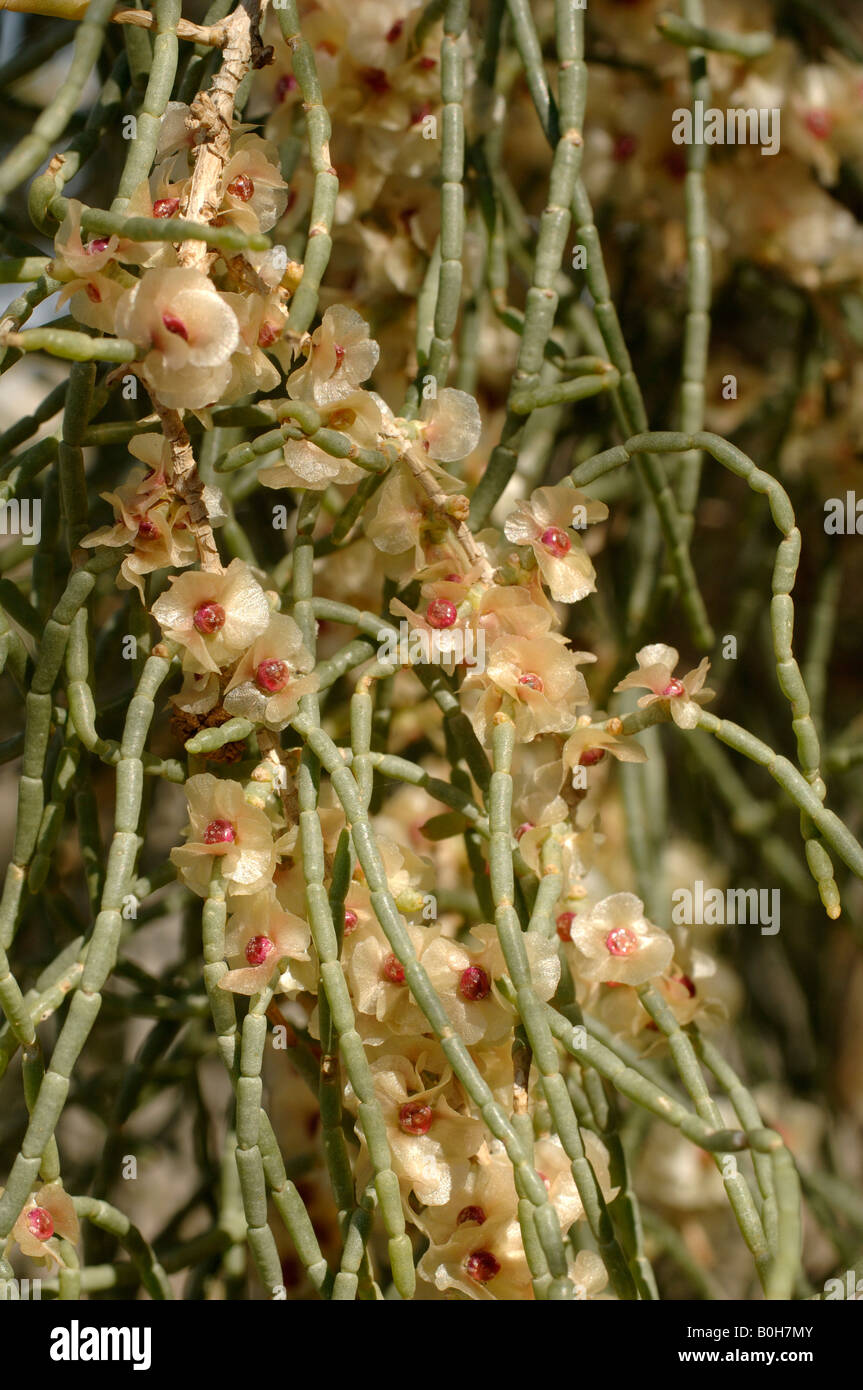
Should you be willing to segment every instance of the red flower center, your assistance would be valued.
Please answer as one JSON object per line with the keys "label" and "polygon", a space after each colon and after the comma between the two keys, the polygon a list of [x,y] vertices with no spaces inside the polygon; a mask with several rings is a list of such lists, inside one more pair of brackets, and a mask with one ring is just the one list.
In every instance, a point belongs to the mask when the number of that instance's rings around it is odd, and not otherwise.
{"label": "red flower center", "polygon": [[49,1211],[44,1208],[35,1206],[27,1214],[27,1224],[32,1235],[40,1240],[48,1240],[54,1233],[55,1228],[53,1219]]}
{"label": "red flower center", "polygon": [[280,326],[266,320],[262,322],[258,332],[257,341],[258,346],[264,348],[269,346],[276,341],[280,336],[281,331]]}
{"label": "red flower center", "polygon": [[229,820],[217,819],[210,822],[205,829],[203,840],[205,844],[233,843],[236,839],[236,833],[233,825]]}
{"label": "red flower center", "polygon": [[833,127],[833,118],[831,112],[826,109],[814,109],[807,112],[805,118],[805,124],[810,133],[819,140],[827,140],[831,134]]}
{"label": "red flower center", "polygon": [[255,187],[252,179],[246,175],[241,173],[234,178],[227,186],[228,193],[244,202],[248,202],[253,196],[255,191]]}
{"label": "red flower center", "polygon": [[344,931],[346,935],[352,933],[356,928],[358,924],[358,917],[356,912],[350,908],[346,908],[344,914]]}
{"label": "red flower center", "polygon": [[383,978],[392,984],[399,985],[403,984],[405,980],[405,971],[403,966],[395,954],[391,953],[384,958],[381,969]]}
{"label": "red flower center", "polygon": [[500,1271],[500,1264],[493,1254],[484,1250],[477,1250],[470,1253],[465,1262],[465,1269],[468,1276],[476,1282],[484,1284],[490,1282]]}
{"label": "red flower center", "polygon": [[571,931],[572,923],[575,919],[576,913],[567,911],[558,915],[556,919],[556,932],[562,942],[571,942],[572,938]]}
{"label": "red flower center", "polygon": [[431,600],[426,611],[426,619],[430,627],[437,629],[446,629],[452,627],[457,619],[457,608],[451,601],[441,598]]}
{"label": "red flower center", "polygon": [[166,330],[172,334],[181,337],[184,341],[188,341],[188,331],[181,319],[169,311],[162,312],[162,322]]}
{"label": "red flower center", "polygon": [[548,527],[541,535],[541,544],[552,554],[558,558],[564,557],[571,549],[571,542],[565,531],[556,527]]}
{"label": "red flower center", "polygon": [[377,95],[382,95],[390,91],[390,82],[385,69],[374,67],[364,67],[359,70],[359,77],[366,86]]}
{"label": "red flower center", "polygon": [[615,139],[613,149],[613,157],[615,161],[620,163],[627,162],[634,154],[638,147],[638,138],[634,135],[629,133],[625,133],[620,135]]}
{"label": "red flower center", "polygon": [[335,343],[333,349],[336,361],[336,366],[337,368],[341,366],[344,360],[345,354],[345,347]]}
{"label": "red flower center", "polygon": [[605,944],[609,953],[617,957],[631,955],[638,947],[638,940],[636,934],[626,927],[618,927],[611,930],[606,937]]}
{"label": "red flower center", "polygon": [[579,765],[584,766],[591,766],[596,764],[602,760],[606,755],[606,750],[602,748],[588,748],[583,751],[579,758]]}
{"label": "red flower center", "polygon": [[179,211],[180,199],[176,197],[168,197],[156,200],[153,205],[153,216],[160,219],[171,218]]}
{"label": "red flower center", "polygon": [[486,1220],[486,1214],[483,1208],[477,1205],[468,1205],[460,1210],[457,1217],[457,1225],[470,1224],[483,1225]]}
{"label": "red flower center", "polygon": [[147,539],[155,537],[158,533],[158,529],[153,522],[144,518],[138,523],[137,534],[141,537]]}
{"label": "red flower center", "polygon": [[98,254],[106,250],[109,244],[109,238],[102,238],[91,239],[84,247],[85,254],[90,255]]}
{"label": "red flower center", "polygon": [[463,998],[470,1002],[482,1000],[488,996],[491,988],[491,979],[487,972],[479,966],[469,966],[462,973],[459,983],[459,990]]}
{"label": "red flower center", "polygon": [[395,43],[400,37],[404,29],[404,20],[397,20],[388,31],[385,37],[388,43]]}
{"label": "red flower center", "polygon": [[272,941],[267,936],[259,935],[250,939],[245,948],[245,957],[248,963],[253,966],[263,964],[275,949]]}
{"label": "red flower center", "polygon": [[276,693],[284,689],[290,679],[290,670],[286,663],[278,659],[270,658],[262,661],[256,666],[255,681],[260,690],[270,693]]}
{"label": "red flower center", "polygon": [[225,609],[219,604],[212,601],[206,601],[195,610],[193,616],[193,624],[196,630],[203,635],[211,635],[223,627],[226,620]]}
{"label": "red flower center", "polygon": [[276,83],[275,92],[276,101],[280,103],[284,101],[288,93],[297,89],[298,84],[296,78],[291,74],[283,74]]}
{"label": "red flower center", "polygon": [[682,682],[676,678],[672,678],[666,686],[661,692],[663,697],[677,697],[685,693],[685,688]]}
{"label": "red flower center", "polygon": [[399,1112],[399,1124],[402,1130],[408,1134],[420,1136],[426,1134],[430,1130],[433,1120],[433,1112],[430,1106],[418,1101],[410,1101],[401,1106]]}
{"label": "red flower center", "polygon": [[541,678],[538,674],[531,672],[527,672],[519,677],[519,684],[538,693],[542,693],[544,689],[544,684]]}

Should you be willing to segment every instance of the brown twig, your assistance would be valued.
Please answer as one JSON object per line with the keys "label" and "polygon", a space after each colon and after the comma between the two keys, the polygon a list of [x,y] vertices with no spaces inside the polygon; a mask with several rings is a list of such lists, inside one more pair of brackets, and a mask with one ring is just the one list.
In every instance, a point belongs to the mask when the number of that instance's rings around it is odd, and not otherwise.
{"label": "brown twig", "polygon": [[[192,103],[187,125],[198,141],[194,153],[194,168],[182,208],[182,217],[199,222],[211,222],[218,212],[221,199],[220,183],[222,172],[230,156],[230,141],[237,89],[251,67],[265,66],[271,59],[271,50],[262,48],[259,26],[264,16],[267,0],[241,0],[241,5],[221,24],[223,56],[222,64],[208,91],[198,93]],[[186,241],[179,246],[178,255],[180,265],[206,271],[209,253],[204,241]]]}

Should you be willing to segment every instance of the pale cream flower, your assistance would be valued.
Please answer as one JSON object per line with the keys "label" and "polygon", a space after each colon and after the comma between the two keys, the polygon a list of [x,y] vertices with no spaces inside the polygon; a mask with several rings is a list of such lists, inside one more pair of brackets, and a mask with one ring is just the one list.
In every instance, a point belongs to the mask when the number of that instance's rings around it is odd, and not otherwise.
{"label": "pale cream flower", "polygon": [[[507,972],[495,927],[490,925],[471,926],[470,939],[466,944],[438,934],[423,954],[423,964],[453,1026],[468,1045],[496,1043],[512,1031],[515,1012],[495,986],[495,981]],[[556,945],[537,932],[526,932],[523,937],[535,992],[544,1002],[554,995],[560,976],[560,964]]]}
{"label": "pale cream flower", "polygon": [[177,867],[184,883],[201,897],[206,897],[215,859],[219,859],[219,870],[227,885],[229,895],[247,895],[257,893],[266,888],[272,879],[276,863],[272,824],[264,811],[250,805],[246,800],[241,783],[204,773],[192,776],[185,784],[189,813],[189,824],[184,831],[187,842],[171,851],[170,859]]}
{"label": "pale cream flower", "polygon": [[[416,1221],[430,1238],[430,1247],[418,1265],[418,1273],[441,1290],[452,1287],[472,1298],[511,1301],[531,1300],[534,1296],[518,1220],[518,1199],[511,1164],[498,1140],[481,1148],[463,1183],[455,1189],[445,1206],[429,1207]],[[572,1175],[571,1164],[557,1136],[543,1136],[536,1141],[533,1163],[544,1181],[563,1236],[585,1212]],[[596,1293],[606,1282],[604,1267],[598,1256],[586,1263],[579,1254],[568,1271],[583,1298]],[[607,1152],[598,1137],[586,1130],[584,1137],[586,1153],[606,1201],[611,1201],[619,1189],[611,1187]]]}
{"label": "pale cream flower", "polygon": [[79,1224],[72,1201],[59,1182],[55,1181],[44,1185],[29,1196],[12,1229],[11,1237],[25,1256],[38,1259],[50,1258],[60,1265],[64,1263],[58,1243],[53,1237],[58,1236],[76,1246],[80,1238]]}
{"label": "pale cream flower", "polygon": [[539,734],[566,731],[575,721],[577,707],[588,702],[588,691],[578,665],[597,660],[593,654],[572,651],[560,636],[550,634],[534,638],[505,635],[494,642],[488,654],[485,672],[471,672],[464,682],[463,690],[479,689],[480,695],[471,715],[480,740],[489,740],[491,722],[508,698],[517,738],[520,742],[528,742]]}
{"label": "pale cream flower", "polygon": [[227,688],[223,704],[228,713],[243,716],[274,731],[283,729],[297,711],[300,698],[318,688],[318,678],[310,673],[315,662],[303,642],[301,632],[295,621],[287,615],[273,614],[264,632],[254,640],[239,662]]}
{"label": "pale cream flower", "polygon": [[674,948],[671,936],[645,918],[643,903],[633,893],[624,892],[614,894],[600,901],[587,913],[576,917],[570,928],[573,951],[573,972],[581,979],[600,982],[611,982],[636,986],[661,975],[671,964]]}
{"label": "pale cream flower", "polygon": [[517,503],[515,511],[506,520],[503,531],[508,539],[518,544],[530,545],[552,597],[557,601],[572,603],[595,591],[595,572],[578,531],[588,524],[605,520],[609,510],[603,503],[592,500],[577,490],[567,478],[554,486],[537,488],[528,500]]}
{"label": "pale cream flower", "polygon": [[632,738],[624,739],[605,730],[586,726],[578,726],[569,736],[563,748],[562,759],[564,767],[574,773],[578,767],[590,767],[601,761],[609,754],[621,762],[642,763],[648,759],[644,748]]}
{"label": "pale cream flower", "polygon": [[710,665],[709,658],[703,658],[698,667],[679,679],[672,674],[679,660],[677,649],[658,642],[644,647],[635,655],[639,666],[614,687],[616,692],[645,687],[653,693],[639,698],[637,702],[639,708],[645,708],[659,700],[668,700],[670,713],[675,723],[683,729],[691,729],[697,726],[701,706],[714,698],[714,691],[703,688]]}
{"label": "pale cream flower", "polygon": [[152,612],[167,638],[183,645],[183,670],[214,672],[232,663],[267,629],[271,614],[267,598],[245,562],[237,557],[223,573],[194,572],[171,577],[169,589],[153,604]]}
{"label": "pale cream flower", "polygon": [[208,277],[191,268],[147,269],[140,281],[120,297],[116,313],[116,331],[120,337],[129,338],[142,352],[143,371],[162,404],[174,408],[199,409],[219,401],[231,378],[231,357],[239,345],[239,328],[236,315]]}
{"label": "pale cream flower", "polygon": [[[413,1191],[422,1204],[432,1206],[447,1203],[454,1188],[465,1180],[469,1160],[482,1144],[483,1127],[480,1121],[454,1107],[460,1096],[439,1046],[430,1040],[418,1039],[410,1055],[390,1054],[371,1062],[375,1092],[382,1111],[395,1172],[407,1193]],[[429,1074],[440,1078],[431,1086],[424,1079]],[[352,1106],[357,1103],[350,1089],[347,1102]]]}
{"label": "pale cream flower", "polygon": [[306,921],[282,908],[271,886],[242,901],[228,920],[225,945],[227,958],[231,968],[219,981],[219,988],[243,995],[254,995],[267,985],[277,965],[286,961],[278,982],[278,992],[291,993],[303,988],[291,971],[291,962],[309,961],[310,928]]}
{"label": "pale cream flower", "polygon": [[307,400],[317,405],[326,405],[357,390],[372,375],[379,356],[378,344],[370,338],[368,324],[356,311],[341,305],[333,305],[324,312],[321,325],[312,333],[307,361],[292,374],[288,381],[288,393],[294,399]]}
{"label": "pale cream flower", "polygon": [[[258,480],[262,485],[273,488],[294,487],[322,491],[332,484],[354,484],[367,477],[367,471],[347,458],[334,457],[309,439],[287,439],[283,446],[284,462],[259,469]],[[368,448],[376,445],[381,419],[381,413],[373,395],[365,391],[354,391],[320,408],[323,427],[346,433],[359,447]]]}
{"label": "pale cream flower", "polygon": [[254,134],[244,134],[236,141],[232,154],[223,171],[219,186],[222,194],[221,215],[229,222],[234,210],[245,210],[254,213],[260,231],[269,231],[279,219],[288,201],[288,187],[280,173],[278,148],[272,143]]}
{"label": "pale cream flower", "polygon": [[465,458],[477,447],[481,432],[481,420],[478,406],[474,397],[463,391],[453,388],[442,388],[432,400],[424,402],[422,417],[420,425],[421,447],[433,459],[444,462],[451,462]]}

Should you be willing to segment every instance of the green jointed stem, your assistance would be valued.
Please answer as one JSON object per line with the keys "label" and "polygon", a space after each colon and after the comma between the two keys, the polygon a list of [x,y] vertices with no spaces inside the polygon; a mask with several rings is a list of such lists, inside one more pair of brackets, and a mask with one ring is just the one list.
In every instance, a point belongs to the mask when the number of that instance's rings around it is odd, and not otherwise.
{"label": "green jointed stem", "polygon": [[138,1271],[141,1283],[152,1299],[160,1301],[174,1297],[166,1273],[152,1248],[139,1231],[122,1212],[105,1201],[86,1196],[72,1199],[77,1214],[115,1237],[126,1251]]}
{"label": "green jointed stem", "polygon": [[[690,1038],[680,1026],[673,1012],[653,986],[648,984],[638,988],[639,999],[659,1029],[668,1040],[673,1062],[700,1118],[718,1130],[722,1127],[722,1119],[718,1107],[709,1092]],[[747,1181],[740,1172],[734,1159],[729,1162],[717,1154],[715,1160],[717,1168],[721,1172],[726,1193],[744,1239],[753,1256],[759,1276],[766,1289],[769,1254],[764,1228]]]}
{"label": "green jointed stem", "polygon": [[313,49],[302,34],[296,0],[285,0],[275,11],[283,37],[291,51],[293,72],[302,96],[310,162],[314,177],[312,204],[303,263],[302,279],[290,303],[288,328],[299,334],[306,332],[316,313],[322,277],[328,265],[332,248],[332,226],[339,186],[339,180],[331,161],[329,142],[332,133],[330,118],[323,101]]}
{"label": "green jointed stem", "polygon": [[[83,974],[58,1035],[34,1109],[0,1204],[0,1239],[9,1233],[35,1180],[41,1155],[53,1135],[68,1093],[71,1073],[99,1013],[102,1000],[100,993],[115,963],[123,922],[122,911],[131,889],[140,842],[138,832],[143,786],[142,754],[154,711],[154,699],[170,668],[170,660],[152,655],[145,665],[126,715],[117,772],[113,836],[107,859],[105,886],[89,945]],[[48,698],[62,658],[71,620],[89,593],[96,578],[88,567],[75,574],[49,623],[36,672],[43,663],[40,687],[50,679]],[[19,835],[31,836],[27,809],[19,805]],[[42,737],[41,714],[34,715],[32,744]],[[40,813],[44,787],[39,775],[37,799]],[[3,925],[14,930],[15,912]]]}
{"label": "green jointed stem", "polygon": [[555,11],[560,117],[550,93],[529,6],[522,0],[507,1],[531,93],[544,129],[554,149],[547,204],[541,216],[531,283],[526,298],[524,324],[507,404],[507,413],[500,437],[471,501],[470,523],[473,530],[481,530],[517,467],[524,429],[523,407],[538,387],[546,346],[554,325],[559,296],[555,288],[570,227],[572,202],[582,160],[587,71],[583,56],[584,13],[573,0],[556,0]]}
{"label": "green jointed stem", "polygon": [[[771,629],[778,684],[790,705],[800,767],[812,793],[806,801],[822,803],[827,793],[820,771],[820,748],[818,736],[811,714],[808,693],[792,649],[794,608],[791,596],[800,556],[801,538],[788,494],[776,478],[757,467],[751,459],[735,446],[714,433],[645,432],[580,464],[571,475],[577,486],[587,484],[620,466],[635,454],[646,448],[658,453],[703,449],[735,475],[743,478],[754,492],[767,496],[772,518],[783,539],[778,546],[772,576]],[[821,827],[823,818],[801,806],[805,816],[800,826],[806,845],[807,862],[829,916],[838,916],[839,897],[830,860],[821,840],[830,837]],[[826,812],[831,827],[836,818]],[[813,833],[810,822],[814,822],[818,834]],[[848,832],[841,826],[847,844]]]}
{"label": "green jointed stem", "polygon": [[[691,142],[686,147],[685,208],[687,252],[687,309],[682,356],[682,376],[680,410],[681,427],[684,433],[693,434],[704,427],[705,381],[710,334],[710,312],[712,293],[711,255],[705,180],[708,146],[702,142]],[[685,535],[691,537],[698,493],[702,461],[700,451],[691,451],[681,459],[678,486],[678,498]],[[703,109],[710,107],[711,89],[706,56],[703,48],[694,43],[688,54],[692,109],[698,101]],[[703,0],[683,0],[683,18],[696,28],[704,23]]]}
{"label": "green jointed stem", "polygon": [[104,41],[104,33],[114,6],[114,0],[91,0],[75,34],[72,63],[63,84],[52,101],[38,117],[30,134],[25,137],[0,166],[0,197],[7,195],[35,171],[51,152],[53,145],[59,140],[79,102],[87,79],[95,67]]}
{"label": "green jointed stem", "polygon": [[703,22],[703,6],[699,0],[684,0],[684,17],[668,12],[661,13],[655,22],[665,38],[690,49],[705,49],[747,59],[755,59],[766,55],[773,46],[774,36],[768,32],[753,32],[745,34],[727,33],[705,26]]}
{"label": "green jointed stem", "polygon": [[[371,1069],[356,1023],[353,1006],[340,959],[340,944],[324,883],[325,873],[323,833],[317,811],[319,754],[309,734],[319,732],[319,702],[316,694],[302,697],[299,717],[292,722],[306,742],[297,779],[300,837],[309,924],[320,963],[320,977],[345,1068],[358,1100],[358,1114],[374,1175],[374,1186],[388,1238],[388,1249],[395,1286],[403,1298],[413,1298],[415,1278],[411,1241],[406,1231],[398,1178],[395,1174],[382,1110],[376,1094]],[[314,653],[317,642],[313,603],[314,526],[320,499],[306,494],[302,500],[298,522],[293,575],[294,614],[308,649]],[[334,749],[340,769],[356,784]]]}
{"label": "green jointed stem", "polygon": [[440,56],[441,94],[441,121],[440,256],[432,338],[429,346],[425,371],[434,378],[438,388],[446,385],[453,340],[460,307],[462,283],[462,256],[465,224],[463,179],[464,175],[464,86],[463,35],[469,14],[469,0],[446,0]]}
{"label": "green jointed stem", "polygon": [[112,212],[123,213],[135,189],[148,177],[155,156],[162,121],[171,96],[177,69],[179,47],[176,29],[182,14],[182,0],[154,0],[153,11],[155,22],[153,31],[152,58],[143,101],[135,116],[135,133],[130,142],[125,164],[112,205]]}
{"label": "green jointed stem", "polygon": [[[559,1055],[541,1004],[534,991],[528,957],[521,928],[514,906],[514,877],[512,859],[512,788],[511,765],[515,739],[514,724],[503,718],[492,730],[493,770],[488,796],[490,836],[489,866],[497,932],[515,994],[515,1002],[540,1074],[542,1091],[571,1166],[572,1175],[613,1286],[619,1297],[634,1298],[636,1293],[626,1259],[614,1235],[604,1198],[586,1154],[569,1093],[560,1071]],[[565,1279],[567,1266],[559,1264],[559,1255],[542,1240],[554,1278]]]}

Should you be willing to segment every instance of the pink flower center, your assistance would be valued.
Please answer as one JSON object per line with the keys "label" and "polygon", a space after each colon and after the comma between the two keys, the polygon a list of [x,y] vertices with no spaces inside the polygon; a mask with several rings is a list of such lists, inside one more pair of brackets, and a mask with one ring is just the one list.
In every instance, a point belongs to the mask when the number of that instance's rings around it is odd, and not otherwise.
{"label": "pink flower center", "polygon": [[32,1235],[40,1240],[48,1240],[54,1233],[55,1228],[53,1219],[49,1211],[44,1208],[36,1206],[27,1213],[27,1224]]}
{"label": "pink flower center", "polygon": [[463,998],[470,1002],[478,1001],[487,997],[491,988],[491,982],[490,977],[484,969],[478,966],[469,966],[462,973],[459,983],[459,990]]}
{"label": "pink flower center", "polygon": [[255,966],[263,964],[275,949],[272,941],[267,936],[259,935],[250,939],[245,948],[245,958],[250,965]]}
{"label": "pink flower center", "polygon": [[470,1253],[465,1262],[465,1269],[468,1276],[476,1282],[483,1284],[490,1282],[500,1271],[500,1264],[493,1254],[484,1250],[477,1250]]}
{"label": "pink flower center", "polygon": [[519,684],[538,693],[542,693],[544,689],[544,684],[541,678],[538,674],[531,672],[527,672],[519,677]]}
{"label": "pink flower center", "polygon": [[606,937],[605,944],[609,953],[617,957],[630,955],[638,949],[638,940],[636,934],[626,927],[618,927],[611,930]]}
{"label": "pink flower center", "polygon": [[255,681],[260,690],[270,693],[276,693],[284,689],[290,679],[290,670],[286,663],[278,659],[270,658],[260,662],[256,668]]}
{"label": "pink flower center", "polygon": [[90,255],[99,254],[106,250],[109,244],[109,238],[102,238],[91,239],[84,247],[85,254]]}
{"label": "pink flower center", "polygon": [[291,74],[283,74],[278,80],[276,85],[275,92],[276,101],[280,103],[284,101],[288,93],[297,89],[298,84],[296,78]]}
{"label": "pink flower center", "polygon": [[524,836],[524,835],[534,828],[534,823],[530,822],[524,822],[515,829],[515,837],[518,843]]}
{"label": "pink flower center", "polygon": [[399,1112],[399,1125],[404,1132],[412,1135],[421,1136],[427,1134],[431,1127],[433,1120],[433,1112],[431,1107],[419,1101],[411,1101],[401,1106]]}
{"label": "pink flower center", "polygon": [[168,197],[156,200],[153,205],[153,215],[157,218],[164,219],[173,217],[179,211],[180,200],[176,197]]}
{"label": "pink flower center", "polygon": [[268,321],[263,321],[258,331],[257,342],[258,346],[264,348],[269,346],[279,338],[281,330],[279,326]]}
{"label": "pink flower center", "polygon": [[441,598],[431,600],[426,611],[426,619],[430,627],[437,629],[444,629],[452,627],[457,619],[457,608],[451,601]]}
{"label": "pink flower center", "polygon": [[484,1209],[477,1205],[468,1205],[460,1210],[457,1217],[457,1225],[470,1224],[483,1225],[487,1218]]}
{"label": "pink flower center", "polygon": [[805,118],[805,124],[810,133],[817,139],[822,140],[828,139],[832,132],[833,126],[833,118],[831,112],[826,109],[814,109],[807,112]]}
{"label": "pink flower center", "polygon": [[193,624],[196,630],[203,635],[211,635],[223,627],[226,620],[225,610],[219,603],[208,601],[199,606],[193,613]]}
{"label": "pink flower center", "polygon": [[602,748],[588,748],[583,751],[579,758],[579,765],[584,766],[593,766],[602,760],[606,755],[606,750]]}
{"label": "pink flower center", "polygon": [[228,184],[227,189],[228,193],[244,202],[248,202],[254,195],[255,187],[252,179],[246,175],[241,173]]}
{"label": "pink flower center", "polygon": [[571,931],[572,923],[575,919],[576,914],[567,910],[556,917],[556,932],[562,942],[571,942],[572,938]]}
{"label": "pink flower center", "polygon": [[336,367],[339,368],[343,363],[345,356],[345,348],[339,344],[335,344],[333,349],[336,361]]}
{"label": "pink flower center", "polygon": [[635,153],[638,147],[638,138],[634,135],[629,133],[625,133],[620,135],[615,139],[613,149],[613,158],[616,162],[623,163],[628,161]]}
{"label": "pink flower center", "polygon": [[357,928],[358,922],[358,917],[356,912],[350,908],[346,908],[344,914],[344,931],[346,935],[351,933]]}
{"label": "pink flower center", "polygon": [[389,953],[385,958],[382,964],[381,970],[383,978],[389,982],[396,985],[402,985],[405,981],[405,971],[403,966],[395,954]]}
{"label": "pink flower center", "polygon": [[154,538],[158,533],[158,529],[155,524],[148,519],[144,518],[138,523],[137,534],[146,539]]}
{"label": "pink flower center", "polygon": [[210,821],[204,832],[203,843],[210,844],[233,843],[236,839],[236,833],[233,824],[229,821],[221,819]]}
{"label": "pink flower center", "polygon": [[172,334],[181,337],[184,341],[188,341],[188,332],[182,320],[171,312],[167,311],[162,313],[162,322],[166,330]]}
{"label": "pink flower center", "polygon": [[366,67],[360,69],[358,74],[363,83],[378,96],[389,92],[391,85],[385,69],[373,67]]}
{"label": "pink flower center", "polygon": [[548,527],[541,535],[541,544],[552,554],[558,558],[564,557],[571,549],[571,542],[565,531],[556,527]]}
{"label": "pink flower center", "polygon": [[685,693],[685,688],[682,682],[676,678],[672,678],[661,693],[663,697],[677,697]]}

